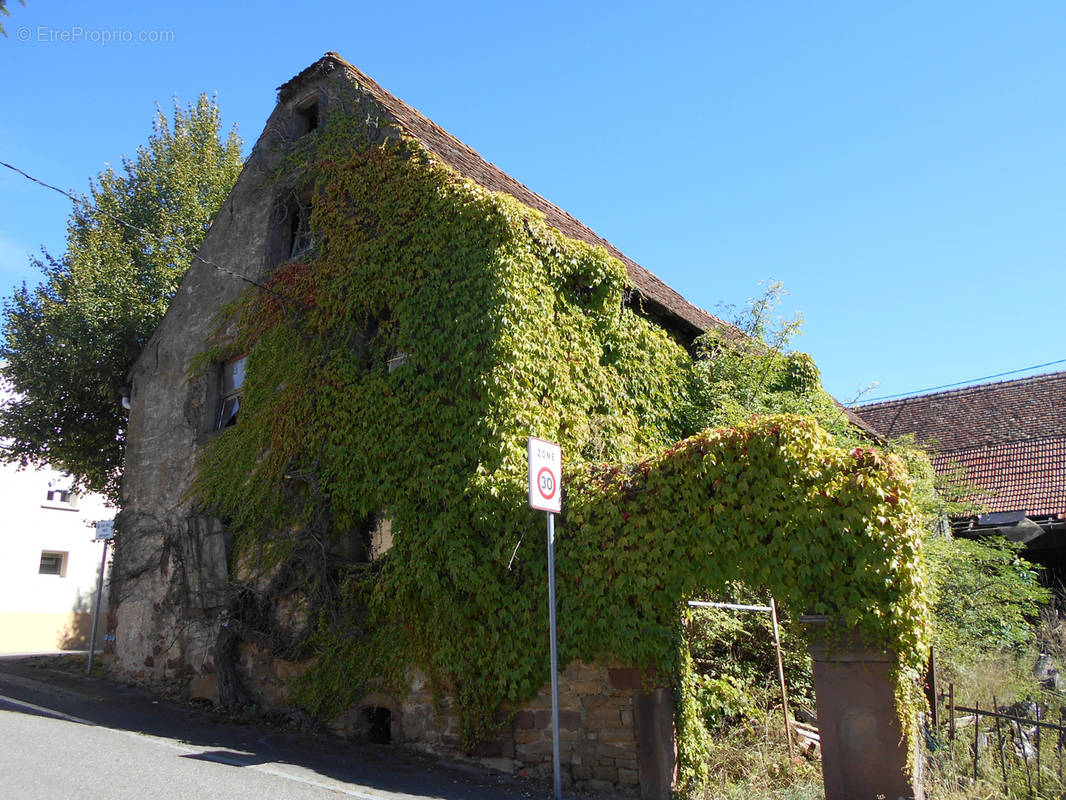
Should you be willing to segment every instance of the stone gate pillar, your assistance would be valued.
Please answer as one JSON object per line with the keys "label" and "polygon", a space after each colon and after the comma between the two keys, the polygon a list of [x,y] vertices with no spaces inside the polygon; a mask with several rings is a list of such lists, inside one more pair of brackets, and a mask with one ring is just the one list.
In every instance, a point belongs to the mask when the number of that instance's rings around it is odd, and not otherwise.
{"label": "stone gate pillar", "polygon": [[893,654],[867,647],[858,636],[843,636],[840,641],[826,645],[826,616],[801,616],[808,632],[812,661],[826,800],[871,800],[880,796],[890,800],[923,800],[920,756],[915,758],[915,775],[908,768],[908,750],[895,706],[894,687],[890,672],[897,658]]}

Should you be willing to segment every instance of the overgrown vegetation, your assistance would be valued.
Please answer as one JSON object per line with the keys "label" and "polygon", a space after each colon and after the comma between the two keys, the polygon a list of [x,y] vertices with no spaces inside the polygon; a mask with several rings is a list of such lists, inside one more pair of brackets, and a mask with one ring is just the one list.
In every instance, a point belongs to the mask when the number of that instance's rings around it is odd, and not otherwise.
{"label": "overgrown vegetation", "polygon": [[121,172],[109,167],[97,176],[83,202],[75,205],[68,222],[66,253],[59,259],[46,252],[36,262],[45,280],[32,290],[23,285],[4,303],[0,375],[16,396],[0,409],[0,436],[7,442],[0,455],[23,466],[48,466],[70,473],[80,488],[101,493],[116,502],[124,448],[125,416],[119,399],[128,371],[158,323],[211,222],[241,170],[241,141],[234,130],[223,137],[220,112],[214,101],[202,94],[194,105],[175,106],[172,120],[157,111],[151,137],[132,159],[123,159]]}
{"label": "overgrown vegetation", "polygon": [[[329,716],[373,689],[403,691],[405,666],[417,666],[456,700],[467,746],[492,733],[494,710],[526,700],[548,680],[544,549],[532,543],[543,519],[527,509],[525,438],[534,434],[562,443],[567,465],[557,552],[561,662],[608,656],[675,676],[679,686],[700,686],[687,664],[679,614],[685,598],[743,580],[756,591],[772,591],[786,611],[827,613],[901,653],[913,671],[924,649],[926,618],[915,506],[902,461],[863,444],[842,448],[827,431],[847,429],[808,359],[770,347],[737,358],[725,342],[736,334],[708,335],[694,356],[626,299],[625,268],[601,249],[563,237],[526,206],[463,181],[410,140],[367,141],[363,125],[369,109],[351,105],[301,141],[278,184],[312,188],[313,250],[273,272],[266,292],[250,291],[222,317],[218,344],[200,363],[248,353],[240,423],[213,440],[202,455],[194,491],[205,505],[228,520],[235,537],[233,571],[238,592],[258,592],[267,574],[300,576],[276,596],[279,607],[295,591],[302,599],[302,631],[281,641],[259,611],[227,622],[227,629],[288,658],[316,656],[298,683],[297,700],[314,714]],[[758,378],[750,398],[768,416],[754,417],[725,400],[747,369]],[[699,731],[690,725],[680,742],[689,788],[698,789]],[[383,516],[391,521],[395,544],[384,558],[367,563],[371,532]],[[772,413],[812,408],[824,426],[810,418]],[[680,718],[700,720],[686,700]],[[406,356],[394,371],[385,364],[399,353]]]}

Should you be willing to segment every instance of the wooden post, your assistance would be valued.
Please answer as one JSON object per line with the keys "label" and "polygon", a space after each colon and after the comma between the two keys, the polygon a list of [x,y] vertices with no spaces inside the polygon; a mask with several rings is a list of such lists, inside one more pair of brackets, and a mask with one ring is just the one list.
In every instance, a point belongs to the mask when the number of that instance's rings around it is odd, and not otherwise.
{"label": "wooden post", "polygon": [[956,731],[955,714],[954,686],[953,682],[949,682],[948,695],[948,703],[949,719],[948,723],[949,729],[949,742],[950,754],[952,765],[952,774],[957,781],[957,774],[955,752],[955,735]]}
{"label": "wooden post", "polygon": [[778,669],[778,673],[782,702],[783,722],[790,759],[794,757],[794,752],[789,721],[789,714],[788,701],[785,678],[783,668],[783,660],[780,639],[778,618],[775,599],[771,596],[770,605],[772,622]]}
{"label": "wooden post", "polygon": [[[1025,749],[1025,741],[1022,730],[1020,721],[1016,719],[1014,720],[1019,739],[1019,744],[1022,754],[1022,758],[1025,765],[1027,781],[1027,786],[1029,797],[1033,794],[1031,771],[1028,758]],[[1039,732],[1039,725],[1037,729]]]}
{"label": "wooden post", "polygon": [[934,648],[930,645],[927,672],[925,680],[925,691],[930,711],[930,716],[931,726],[935,736],[939,731],[939,694],[936,675],[936,661]]}

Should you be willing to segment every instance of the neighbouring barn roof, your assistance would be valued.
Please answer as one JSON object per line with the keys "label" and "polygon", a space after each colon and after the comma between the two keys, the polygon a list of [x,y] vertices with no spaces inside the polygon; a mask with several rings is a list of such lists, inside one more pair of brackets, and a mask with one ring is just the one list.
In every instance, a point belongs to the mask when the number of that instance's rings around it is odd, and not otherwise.
{"label": "neighbouring barn roof", "polygon": [[650,303],[652,312],[669,318],[692,338],[713,327],[732,328],[727,323],[689,302],[653,274],[626,256],[614,246],[567,213],[514,179],[417,111],[381,87],[373,80],[335,53],[330,52],[277,89],[281,102],[291,99],[308,80],[323,72],[329,72],[338,68],[347,70],[363,90],[388,112],[402,130],[419,141],[442,161],[460,174],[487,189],[511,195],[524,204],[543,213],[548,224],[567,236],[591,244],[601,246],[625,265],[633,288]]}
{"label": "neighbouring barn roof", "polygon": [[983,500],[988,512],[1023,510],[1030,518],[1056,515],[1066,511],[1066,436],[1052,439],[1028,440],[937,454],[932,457],[933,467],[939,474],[961,469],[967,483],[993,491],[995,494]]}
{"label": "neighbouring barn roof", "polygon": [[983,501],[991,512],[1022,510],[1030,517],[1061,514],[1066,511],[1066,371],[1049,374],[858,406],[858,413],[885,436],[893,438],[910,433],[933,454],[933,466],[941,475],[959,467],[963,481],[994,493]]}

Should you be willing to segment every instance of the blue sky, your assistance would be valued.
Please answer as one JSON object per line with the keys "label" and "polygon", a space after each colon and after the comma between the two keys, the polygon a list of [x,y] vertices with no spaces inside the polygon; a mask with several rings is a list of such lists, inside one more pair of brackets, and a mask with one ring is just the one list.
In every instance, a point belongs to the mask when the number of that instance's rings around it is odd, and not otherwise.
{"label": "blue sky", "polygon": [[[781,280],[790,293],[781,313],[803,312],[808,322],[795,345],[815,356],[827,388],[844,402],[872,380],[880,383],[866,398],[917,390],[1066,359],[1061,317],[1066,293],[1066,3],[665,3],[323,3],[83,3],[30,0],[4,20],[0,158],[61,187],[84,192],[91,177],[147,140],[154,107],[212,92],[250,148],[275,102],[275,87],[332,49],[506,171],[578,218],[697,304],[713,312],[760,294],[763,279]],[[39,279],[26,258],[42,246],[61,254],[70,202],[0,169],[0,293]]]}

